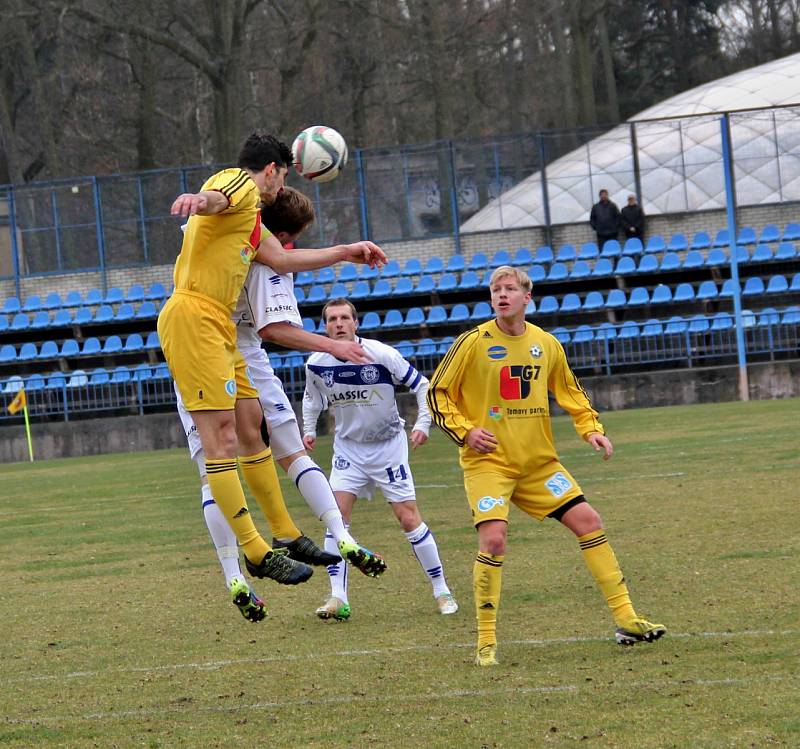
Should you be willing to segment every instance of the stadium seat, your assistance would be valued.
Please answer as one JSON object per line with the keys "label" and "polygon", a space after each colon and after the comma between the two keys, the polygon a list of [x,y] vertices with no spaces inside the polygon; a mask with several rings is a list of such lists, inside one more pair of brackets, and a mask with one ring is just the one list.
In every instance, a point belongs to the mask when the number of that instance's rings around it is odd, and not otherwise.
{"label": "stadium seat", "polygon": [[455,273],[460,273],[466,269],[466,263],[464,259],[464,255],[452,255],[448,260],[445,270],[446,272]]}
{"label": "stadium seat", "polygon": [[380,327],[381,323],[379,315],[373,311],[368,311],[363,316],[360,322],[359,329],[365,331],[374,330]]}
{"label": "stadium seat", "polygon": [[771,246],[764,244],[758,244],[754,250],[751,258],[751,262],[755,263],[770,262],[773,258]]}
{"label": "stadium seat", "polygon": [[613,274],[613,267],[612,260],[607,257],[602,257],[597,260],[591,271],[591,277],[595,278],[609,276]]}
{"label": "stadium seat", "polygon": [[149,364],[143,363],[136,366],[130,373],[131,379],[138,382],[149,380],[153,378],[153,371]]}
{"label": "stadium seat", "polygon": [[9,394],[16,393],[23,388],[24,384],[22,377],[15,375],[8,379],[3,387],[3,392]]}
{"label": "stadium seat", "polygon": [[546,272],[543,266],[538,264],[532,264],[528,270],[528,274],[533,284],[546,280]]}
{"label": "stadium seat", "polygon": [[481,301],[476,303],[470,316],[471,321],[479,321],[486,320],[492,317],[493,313],[491,307],[488,302]]}
{"label": "stadium seat", "polygon": [[636,272],[636,265],[632,256],[624,255],[617,262],[614,272],[615,275],[624,275],[631,274]]}
{"label": "stadium seat", "polygon": [[145,300],[151,300],[149,301],[159,302],[167,298],[167,294],[164,285],[158,282],[156,282],[151,284],[145,294]]}
{"label": "stadium seat", "polygon": [[746,328],[753,328],[756,324],[756,317],[755,313],[751,310],[743,309],[741,313],[743,326]]}
{"label": "stadium seat", "polygon": [[340,282],[336,282],[332,284],[327,296],[328,300],[338,299],[339,298],[346,298],[349,296],[349,292],[348,288],[344,283]]}
{"label": "stadium seat", "polygon": [[537,248],[534,259],[536,264],[551,264],[554,260],[554,255],[553,251],[550,247],[545,245]]}
{"label": "stadium seat", "polygon": [[445,267],[443,259],[438,256],[431,256],[426,262],[422,272],[425,274],[438,274],[444,272]]}
{"label": "stadium seat", "polygon": [[124,299],[124,295],[122,289],[118,287],[112,287],[108,289],[103,300],[105,304],[116,304],[121,303]]}
{"label": "stadium seat", "polygon": [[714,240],[712,247],[726,247],[730,244],[729,237],[729,233],[727,227],[718,231]]}
{"label": "stadium seat", "polygon": [[532,317],[536,311],[536,307],[535,302],[532,297],[527,304],[525,310],[525,317]]}
{"label": "stadium seat", "polygon": [[380,270],[376,267],[370,267],[366,265],[362,265],[359,277],[363,280],[370,281],[379,278],[380,274]]}
{"label": "stadium seat", "polygon": [[790,286],[790,291],[796,292],[800,290],[800,273],[796,273],[792,278]]}
{"label": "stadium seat", "polygon": [[317,270],[314,282],[318,285],[331,284],[336,281],[336,270],[332,267],[327,267]]}
{"label": "stadium seat", "polygon": [[702,315],[696,315],[689,319],[688,332],[696,334],[708,332],[710,325],[708,319]]}
{"label": "stadium seat", "polygon": [[63,301],[59,293],[55,292],[50,292],[46,297],[42,304],[42,308],[46,310],[51,310],[59,308],[63,305]]}
{"label": "stadium seat", "polygon": [[112,321],[114,318],[114,310],[109,304],[101,304],[97,309],[93,317],[93,321],[97,323],[103,323]]}
{"label": "stadium seat", "polygon": [[[153,301],[147,300],[142,302],[135,313],[134,318],[138,320],[143,319],[151,319],[157,317],[158,311]],[[118,317],[114,319],[120,319]]]}
{"label": "stadium seat", "polygon": [[742,295],[745,296],[753,296],[765,294],[765,286],[763,280],[759,277],[750,277],[746,279]]}
{"label": "stadium seat", "polygon": [[73,321],[71,312],[66,309],[60,309],[55,311],[54,317],[51,322],[51,327],[58,327],[71,326]]}
{"label": "stadium seat", "polygon": [[673,252],[679,252],[688,249],[689,245],[687,238],[684,234],[680,233],[672,235],[668,244],[667,245],[667,250]]}
{"label": "stadium seat", "polygon": [[584,311],[602,309],[604,305],[604,300],[601,292],[594,290],[588,292],[582,304],[582,308]]}
{"label": "stadium seat", "polygon": [[31,322],[30,327],[34,329],[41,329],[50,326],[51,321],[49,313],[43,310],[40,310],[34,314]]}
{"label": "stadium seat", "polygon": [[551,266],[547,276],[547,281],[560,281],[568,278],[568,270],[566,265],[562,262],[556,261]]}
{"label": "stadium seat", "polygon": [[[749,252],[746,247],[740,246],[736,246],[736,257],[738,265],[746,264],[750,262],[750,257]],[[729,262],[727,255],[726,256],[726,262]]]}
{"label": "stadium seat", "polygon": [[7,316],[3,314],[0,314],[0,332],[3,332],[9,329],[9,322]]}
{"label": "stadium seat", "polygon": [[134,318],[135,312],[133,305],[131,303],[125,302],[120,304],[116,313],[113,319],[117,322],[121,322],[128,321]]}
{"label": "stadium seat", "polygon": [[414,288],[413,281],[407,277],[400,277],[392,290],[392,296],[398,296],[413,294]]}
{"label": "stadium seat", "polygon": [[350,293],[350,298],[355,300],[369,297],[371,292],[371,288],[368,282],[363,280],[359,280],[354,283]]}
{"label": "stadium seat", "polygon": [[87,306],[95,306],[103,303],[103,295],[99,288],[92,288],[87,291],[84,299],[83,304]]}
{"label": "stadium seat", "polygon": [[662,235],[654,235],[648,239],[645,251],[647,253],[663,253],[666,249],[666,244]]}
{"label": "stadium seat", "polygon": [[703,231],[698,231],[694,236],[689,249],[694,250],[703,250],[711,247],[711,240],[709,234]]}
{"label": "stadium seat", "polygon": [[595,338],[598,340],[614,340],[617,336],[616,328],[612,323],[605,322],[597,326],[595,330]]}
{"label": "stadium seat", "polygon": [[96,368],[89,376],[89,385],[102,385],[110,382],[110,375],[106,369],[102,368]]}
{"label": "stadium seat", "polygon": [[394,347],[403,357],[407,359],[412,358],[415,354],[416,347],[415,344],[407,340],[402,340],[394,345]]}
{"label": "stadium seat", "polygon": [[722,298],[731,298],[734,294],[735,286],[732,279],[726,279],[723,283],[722,287],[719,292],[719,296]]}
{"label": "stadium seat", "polygon": [[30,361],[36,359],[38,355],[38,350],[36,344],[32,342],[24,342],[21,347],[17,355],[17,361]]}
{"label": "stadium seat", "polygon": [[718,294],[718,289],[715,282],[711,280],[707,280],[701,282],[695,295],[695,300],[709,300],[717,298]]}
{"label": "stadium seat", "polygon": [[792,241],[800,239],[800,223],[791,222],[787,224],[783,232],[782,237],[783,241]]}
{"label": "stadium seat", "polygon": [[67,339],[63,341],[59,355],[61,357],[72,357],[80,355],[80,350],[78,342],[73,339]]}
{"label": "stadium seat", "polygon": [[407,310],[405,318],[403,322],[403,327],[421,327],[425,322],[425,315],[422,309],[418,307],[412,307]]}
{"label": "stadium seat", "polygon": [[39,359],[50,359],[57,358],[59,354],[58,346],[54,340],[48,340],[43,342],[37,357]]}
{"label": "stadium seat", "polygon": [[45,388],[45,379],[43,375],[37,373],[29,376],[25,382],[25,388],[26,392],[37,391]]}
{"label": "stadium seat", "polygon": [[87,324],[91,322],[93,318],[93,314],[91,309],[87,307],[81,307],[76,310],[75,315],[73,320],[74,324],[78,325],[82,325]]}
{"label": "stadium seat", "polygon": [[356,281],[358,278],[358,268],[352,263],[345,263],[340,269],[337,276],[337,281],[344,283],[348,283]]}
{"label": "stadium seat", "polygon": [[792,242],[781,242],[778,246],[775,253],[775,260],[783,261],[795,259],[797,255],[796,248]]}
{"label": "stadium seat", "polygon": [[63,307],[77,307],[83,305],[83,299],[79,291],[73,290],[67,293],[63,301]]}
{"label": "stadium seat", "polygon": [[467,270],[472,271],[479,271],[488,268],[488,259],[485,253],[481,252],[478,252],[473,254],[467,266]]}
{"label": "stadium seat", "polygon": [[800,323],[800,307],[796,306],[792,306],[783,311],[781,318],[781,324],[786,325],[795,325]]}
{"label": "stadium seat", "polygon": [[21,311],[26,312],[34,312],[42,309],[42,303],[41,299],[39,295],[32,295],[27,297],[24,304],[21,309]]}
{"label": "stadium seat", "polygon": [[480,286],[480,280],[477,274],[474,271],[468,270],[462,274],[458,287],[461,290],[466,290],[476,288]]}
{"label": "stadium seat", "polygon": [[577,256],[577,260],[593,260],[598,258],[600,254],[596,242],[587,242],[582,244]]}
{"label": "stadium seat", "polygon": [[370,294],[370,298],[385,298],[391,295],[392,291],[392,287],[390,281],[383,278],[376,279],[376,281]]}
{"label": "stadium seat", "polygon": [[647,288],[643,287],[636,287],[631,290],[631,292],[627,302],[628,306],[644,306],[650,304],[650,297]]}
{"label": "stadium seat", "polygon": [[525,247],[520,247],[515,252],[511,265],[516,266],[520,266],[531,265],[534,261],[533,256],[529,248]]}
{"label": "stadium seat", "polygon": [[88,385],[89,378],[85,371],[80,369],[78,370],[74,370],[69,376],[67,387],[72,388],[84,386]]}
{"label": "stadium seat", "polygon": [[566,328],[562,327],[558,327],[549,332],[563,345],[568,344],[571,340],[571,334]]}
{"label": "stadium seat", "polygon": [[325,290],[324,286],[318,284],[314,284],[309,289],[306,296],[306,302],[319,304],[327,300],[327,293]]}
{"label": "stadium seat", "polygon": [[137,333],[133,333],[126,338],[123,349],[126,353],[140,351],[144,349],[144,342],[141,335]]}
{"label": "stadium seat", "polygon": [[396,260],[389,260],[385,266],[380,271],[380,277],[387,279],[394,278],[401,275],[401,268],[399,264]]}
{"label": "stadium seat", "polygon": [[752,227],[744,226],[739,229],[737,240],[737,245],[741,245],[756,244],[756,232]]}
{"label": "stadium seat", "polygon": [[560,306],[560,312],[574,312],[581,309],[581,301],[579,296],[575,293],[566,293],[562,299]]}
{"label": "stadium seat", "polygon": [[774,275],[769,280],[766,290],[766,294],[781,293],[789,291],[789,285],[786,279],[783,275]]}
{"label": "stadium seat", "polygon": [[718,312],[713,316],[711,324],[711,330],[728,330],[734,328],[733,318],[728,312]]}
{"label": "stadium seat", "polygon": [[317,326],[312,319],[306,317],[302,317],[301,321],[304,332],[316,333],[317,329]]}
{"label": "stadium seat", "polygon": [[401,327],[403,324],[403,314],[397,309],[391,309],[386,312],[382,325],[383,328],[392,328]]}
{"label": "stadium seat", "polygon": [[312,271],[305,270],[297,273],[294,278],[294,282],[295,286],[310,286],[314,281],[314,276]]}
{"label": "stadium seat", "polygon": [[688,330],[688,322],[683,318],[679,316],[672,316],[667,322],[665,328],[665,334],[670,335],[681,335]]}
{"label": "stadium seat", "polygon": [[151,331],[147,336],[143,347],[147,350],[155,350],[160,349],[160,342],[157,331]]}
{"label": "stadium seat", "polygon": [[663,336],[663,325],[661,321],[657,319],[648,319],[642,326],[640,335],[643,337]]}
{"label": "stadium seat", "polygon": [[581,279],[589,277],[591,274],[591,269],[588,263],[583,260],[578,260],[573,265],[569,273],[569,279]]}
{"label": "stadium seat", "polygon": [[688,283],[680,283],[676,288],[673,297],[673,302],[687,302],[694,301],[695,297],[695,293],[692,285]]}
{"label": "stadium seat", "polygon": [[46,385],[46,389],[62,389],[66,387],[67,377],[63,374],[57,373],[47,378]]}
{"label": "stadium seat", "polygon": [[29,328],[30,324],[30,320],[27,314],[20,312],[15,314],[8,329],[14,331],[20,331]]}
{"label": "stadium seat", "polygon": [[152,379],[169,379],[170,375],[168,367],[166,364],[160,364],[153,368],[152,373]]}
{"label": "stadium seat", "polygon": [[438,344],[436,353],[443,356],[448,352],[454,341],[454,337],[450,336],[446,336],[441,339]]}
{"label": "stadium seat", "polygon": [[656,273],[659,269],[659,262],[657,257],[653,255],[644,255],[640,258],[636,273]]}
{"label": "stadium seat", "polygon": [[415,354],[418,356],[427,356],[436,355],[438,346],[435,341],[430,338],[424,338],[417,341]]}
{"label": "stadium seat", "polygon": [[413,293],[418,294],[430,294],[435,291],[436,285],[432,276],[421,275],[413,289]]}
{"label": "stadium seat", "polygon": [[659,267],[659,272],[670,272],[677,271],[680,267],[681,263],[679,255],[676,252],[668,251],[663,254]]}
{"label": "stadium seat", "polygon": [[435,305],[430,308],[426,320],[426,324],[430,326],[445,323],[447,320],[447,313],[444,307],[439,305]]}
{"label": "stadium seat", "polygon": [[538,314],[548,314],[558,312],[559,306],[557,299],[554,296],[548,295],[540,298],[538,305]]}
{"label": "stadium seat", "polygon": [[493,269],[502,266],[510,266],[512,263],[512,258],[509,252],[501,249],[495,252],[490,261],[489,267]]}
{"label": "stadium seat", "polygon": [[618,338],[625,339],[638,338],[640,334],[639,324],[633,321],[625,321],[619,328],[617,335]]}
{"label": "stadium seat", "polygon": [[564,263],[571,262],[577,259],[577,254],[573,245],[569,244],[563,244],[558,250],[555,259],[556,263]]}
{"label": "stadium seat", "polygon": [[145,297],[145,292],[143,286],[139,284],[133,284],[129,288],[124,300],[126,302],[132,303],[144,301]]}
{"label": "stadium seat", "polygon": [[727,264],[728,260],[726,253],[722,249],[714,247],[709,251],[704,263],[707,267],[719,267]]}
{"label": "stadium seat", "polygon": [[572,344],[578,344],[588,342],[594,340],[594,330],[588,325],[582,324],[572,333]]}
{"label": "stadium seat", "polygon": [[612,289],[609,293],[606,299],[605,306],[608,309],[614,309],[624,307],[626,304],[626,297],[624,292],[620,289]]}
{"label": "stadium seat", "polygon": [[455,322],[462,322],[469,319],[469,308],[464,304],[460,303],[453,306],[449,314],[448,321],[452,323]]}
{"label": "stadium seat", "polygon": [[612,239],[605,242],[601,251],[600,252],[600,258],[616,258],[622,255],[622,248],[618,240]]}
{"label": "stadium seat", "polygon": [[683,259],[682,267],[684,270],[695,269],[702,267],[704,263],[703,255],[697,250],[690,250]]}
{"label": "stadium seat", "polygon": [[664,304],[672,301],[672,291],[670,287],[664,284],[658,284],[654,289],[650,301],[651,304]]}
{"label": "stadium seat", "polygon": [[436,287],[436,292],[446,292],[451,291],[457,288],[458,280],[455,274],[450,272],[446,272],[441,275]]}
{"label": "stadium seat", "polygon": [[624,244],[622,252],[623,256],[637,256],[643,253],[643,246],[641,241],[638,237],[627,238]]}
{"label": "stadium seat", "polygon": [[777,226],[773,224],[765,224],[758,239],[759,243],[778,242],[780,239],[780,232]]}
{"label": "stadium seat", "polygon": [[131,379],[131,373],[128,367],[122,366],[118,366],[112,371],[109,382],[113,384],[119,384],[129,382]]}
{"label": "stadium seat", "polygon": [[409,258],[405,263],[402,270],[402,276],[414,276],[422,274],[422,266],[420,260],[417,258]]}
{"label": "stadium seat", "polygon": [[111,335],[104,341],[102,352],[108,354],[119,353],[122,349],[122,342],[120,336],[116,335]]}
{"label": "stadium seat", "polygon": [[768,307],[770,308],[765,308],[757,315],[757,325],[760,326],[778,325],[780,321],[780,313],[774,308]]}
{"label": "stadium seat", "polygon": [[97,337],[89,337],[84,342],[80,352],[81,355],[95,355],[101,353],[101,345]]}

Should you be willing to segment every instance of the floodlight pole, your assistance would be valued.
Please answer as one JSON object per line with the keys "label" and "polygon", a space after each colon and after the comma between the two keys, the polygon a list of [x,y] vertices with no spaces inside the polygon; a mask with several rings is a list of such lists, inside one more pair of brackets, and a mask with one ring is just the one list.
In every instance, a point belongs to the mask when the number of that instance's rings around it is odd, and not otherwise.
{"label": "floodlight pole", "polygon": [[735,185],[734,187],[729,114],[725,113],[720,119],[721,137],[729,242],[731,277],[733,288],[734,317],[737,345],[737,352],[739,372],[739,392],[740,400],[749,401],[749,385],[746,361],[746,352],[742,316],[741,293],[738,268],[737,229],[735,207]]}

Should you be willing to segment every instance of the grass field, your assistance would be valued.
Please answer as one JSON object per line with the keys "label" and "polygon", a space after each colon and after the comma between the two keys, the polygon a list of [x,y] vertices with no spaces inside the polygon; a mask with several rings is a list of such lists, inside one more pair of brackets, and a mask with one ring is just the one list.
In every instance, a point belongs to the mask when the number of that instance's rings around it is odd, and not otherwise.
{"label": "grass field", "polygon": [[[554,420],[562,459],[602,515],[639,611],[670,628],[661,642],[624,649],[614,645],[612,622],[569,533],[553,522],[535,523],[513,508],[499,617],[500,667],[480,670],[472,664],[475,635],[470,576],[476,543],[463,493],[454,447],[438,434],[411,458],[424,518],[437,535],[449,582],[463,608],[453,617],[438,616],[427,584],[392,514],[381,500],[357,505],[353,528],[359,538],[385,554],[390,570],[379,580],[351,576],[352,619],[346,623],[321,623],[312,613],[328,590],[324,570],[298,589],[257,583],[270,608],[267,620],[255,625],[244,621],[230,603],[201,517],[196,472],[183,450],[0,466],[0,569],[2,697],[0,747],[60,747],[460,747],[800,747],[800,592],[800,439],[800,400],[785,400],[617,412],[603,418],[617,452],[606,464],[577,438],[568,419]],[[286,482],[288,505],[304,530],[319,541],[323,531]],[[316,457],[327,468],[331,447],[324,440]]]}

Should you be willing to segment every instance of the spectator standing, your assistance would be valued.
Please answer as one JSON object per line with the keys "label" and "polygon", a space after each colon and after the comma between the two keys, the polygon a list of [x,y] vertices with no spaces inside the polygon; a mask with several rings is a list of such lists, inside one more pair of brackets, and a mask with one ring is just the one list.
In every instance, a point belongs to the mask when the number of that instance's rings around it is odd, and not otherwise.
{"label": "spectator standing", "polygon": [[645,216],[642,208],[638,203],[635,195],[629,195],[627,199],[627,204],[621,211],[620,217],[623,230],[626,239],[635,237],[644,243],[645,221]]}
{"label": "spectator standing", "polygon": [[590,224],[595,233],[596,231],[598,247],[602,250],[604,244],[609,240],[618,238],[620,226],[620,212],[617,205],[609,199],[609,195],[606,189],[599,190],[599,201],[593,205],[590,215]]}

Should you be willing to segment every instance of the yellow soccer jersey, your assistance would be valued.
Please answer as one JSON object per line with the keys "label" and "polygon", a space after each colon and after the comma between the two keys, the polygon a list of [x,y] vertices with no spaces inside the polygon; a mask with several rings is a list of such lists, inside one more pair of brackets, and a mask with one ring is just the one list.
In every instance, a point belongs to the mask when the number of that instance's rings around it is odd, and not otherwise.
{"label": "yellow soccer jersey", "polygon": [[195,215],[190,217],[184,234],[182,247],[174,268],[174,282],[176,289],[184,289],[198,293],[217,301],[233,312],[250,265],[261,239],[260,196],[258,188],[245,171],[235,168],[221,171],[209,178],[202,187],[202,191],[219,191],[228,199],[229,205],[222,213],[206,216]]}
{"label": "yellow soccer jersey", "polygon": [[[427,397],[433,420],[460,448],[460,462],[466,472],[491,470],[514,476],[526,473],[545,463],[558,459],[551,430],[548,391],[552,393],[560,406],[572,416],[578,434],[585,439],[592,432],[605,433],[597,414],[568,364],[563,348],[554,336],[529,323],[521,336],[510,336],[501,331],[494,319],[463,334],[455,341],[431,379]],[[474,427],[481,427],[493,433],[499,443],[496,452],[479,455],[466,445],[466,435]]]}

